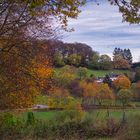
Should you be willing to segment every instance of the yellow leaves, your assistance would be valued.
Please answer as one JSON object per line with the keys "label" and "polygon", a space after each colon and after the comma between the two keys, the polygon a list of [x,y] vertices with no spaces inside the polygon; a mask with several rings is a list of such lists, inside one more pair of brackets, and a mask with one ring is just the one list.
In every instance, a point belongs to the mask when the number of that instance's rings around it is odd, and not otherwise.
{"label": "yellow leaves", "polygon": [[56,97],[49,97],[48,102],[48,106],[51,108],[60,108],[58,109],[62,108],[60,109],[73,110],[77,110],[81,111],[82,110],[80,102],[76,99],[70,96],[66,97],[58,97],[60,98]]}
{"label": "yellow leaves", "polygon": [[98,91],[97,97],[103,99],[114,99],[115,97],[114,93],[112,91],[108,85],[109,84],[102,84],[104,83],[100,84]]}

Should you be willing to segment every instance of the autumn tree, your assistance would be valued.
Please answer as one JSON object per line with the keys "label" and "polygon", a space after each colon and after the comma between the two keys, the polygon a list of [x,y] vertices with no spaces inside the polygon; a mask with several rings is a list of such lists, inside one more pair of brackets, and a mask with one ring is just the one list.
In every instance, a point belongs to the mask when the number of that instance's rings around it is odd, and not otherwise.
{"label": "autumn tree", "polygon": [[103,100],[108,99],[115,99],[115,96],[113,92],[109,86],[107,85],[109,84],[99,84],[98,89],[98,91],[96,95],[96,98],[99,104],[100,105],[101,105]]}
{"label": "autumn tree", "polygon": [[97,87],[99,87],[98,84],[94,83],[90,83],[85,81],[81,81],[80,86],[82,90],[83,100],[84,105],[86,103],[87,104],[88,102],[88,104],[92,102],[94,102],[95,105],[95,98],[97,94],[99,88]]}
{"label": "autumn tree", "polygon": [[113,81],[113,85],[114,85],[116,90],[125,89],[129,89],[131,87],[131,83],[129,79],[127,79],[129,78],[123,75],[119,76],[116,80]]}
{"label": "autumn tree", "polygon": [[103,100],[108,99],[114,99],[115,97],[115,96],[113,92],[108,85],[109,84],[103,84],[105,83],[100,84],[95,82],[94,83],[90,83],[85,81],[82,81],[80,84],[80,86],[82,89],[84,99],[88,101],[89,102],[94,101],[94,105],[96,100],[97,102],[98,100],[99,105],[101,105]]}
{"label": "autumn tree", "polygon": [[95,85],[94,87],[93,83],[87,83],[86,81],[82,81],[80,84],[81,88],[82,86],[83,92],[83,96],[86,97],[94,97],[96,94],[96,87],[94,90]]}
{"label": "autumn tree", "polygon": [[125,49],[115,48],[113,54],[114,68],[127,69],[131,67],[132,63],[133,60],[131,59],[133,59],[132,56],[130,49]]}
{"label": "autumn tree", "polygon": [[66,30],[67,26],[67,18],[76,18],[79,12],[80,12],[79,8],[83,3],[83,1],[75,0],[70,1],[33,0],[2,0],[0,3],[0,55],[0,88],[1,86],[0,95],[0,101],[1,105],[0,108],[19,108],[31,106],[33,103],[34,97],[41,92],[44,88],[48,88],[49,80],[52,75],[52,71],[50,58],[52,57],[52,53],[50,53],[49,49],[50,48],[46,47],[47,43],[43,44],[39,44],[35,41],[37,36],[41,40],[45,37],[49,39],[55,38],[57,29],[51,24],[57,21],[60,27]]}
{"label": "autumn tree", "polygon": [[49,91],[49,96],[60,98],[67,97],[69,96],[69,91],[66,89],[62,87],[52,87]]}
{"label": "autumn tree", "polygon": [[116,55],[114,55],[113,60],[114,68],[117,69],[129,69],[131,67],[129,63],[126,59],[124,59],[122,55],[118,54]]}
{"label": "autumn tree", "polygon": [[[32,106],[37,95],[39,95],[41,91],[48,87],[50,84],[49,78],[50,79],[53,73],[53,71],[50,64],[49,56],[47,56],[45,52],[48,51],[47,46],[38,42],[30,43],[32,42],[23,42],[26,44],[22,44],[21,43],[22,47],[14,47],[9,51],[6,53],[1,53],[0,56],[1,63],[0,64],[0,69],[1,67],[0,74],[0,107],[1,109],[10,108],[21,108],[28,107]],[[36,49],[34,48],[35,46],[32,44],[36,44]],[[45,50],[43,49],[46,48]]]}

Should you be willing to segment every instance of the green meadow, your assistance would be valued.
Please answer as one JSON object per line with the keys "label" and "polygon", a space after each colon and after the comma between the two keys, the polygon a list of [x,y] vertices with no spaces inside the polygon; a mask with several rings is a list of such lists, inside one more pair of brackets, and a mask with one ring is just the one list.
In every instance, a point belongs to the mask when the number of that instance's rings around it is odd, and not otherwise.
{"label": "green meadow", "polygon": [[[114,73],[115,74],[125,74],[125,73],[129,74],[131,72],[128,70],[95,70],[87,69],[87,76],[90,77],[88,76],[93,75],[97,77],[103,77],[108,74]],[[62,68],[55,68],[54,70],[56,74],[59,74],[61,72]],[[77,74],[75,71],[75,76],[77,76]],[[76,67],[75,70],[77,69]]]}

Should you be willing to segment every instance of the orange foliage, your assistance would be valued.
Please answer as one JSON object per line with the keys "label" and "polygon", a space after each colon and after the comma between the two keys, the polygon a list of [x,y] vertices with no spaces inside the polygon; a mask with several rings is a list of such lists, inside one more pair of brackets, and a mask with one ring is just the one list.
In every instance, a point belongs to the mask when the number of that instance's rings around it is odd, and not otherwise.
{"label": "orange foliage", "polygon": [[129,89],[131,87],[131,83],[128,77],[121,75],[123,76],[119,76],[113,83],[113,84],[117,90],[124,89]]}
{"label": "orange foliage", "polygon": [[93,97],[97,99],[114,99],[115,97],[115,96],[112,91],[108,85],[109,84],[105,84],[93,83],[81,82],[81,83],[80,85],[83,90],[83,96],[86,97]]}
{"label": "orange foliage", "polygon": [[94,83],[90,83],[84,82],[82,81],[80,84],[81,89],[82,87],[83,92],[83,96],[86,97],[95,97],[98,91],[98,84]]}
{"label": "orange foliage", "polygon": [[21,49],[20,47],[13,47],[9,52],[3,53],[0,54],[0,58],[1,62],[0,65],[1,69],[0,74],[0,107],[1,109],[10,108],[19,108],[30,107],[34,104],[34,100],[36,96],[40,94],[43,89],[48,87],[50,83],[50,79],[53,73],[53,71],[50,64],[49,58],[46,57],[47,53],[45,55],[44,52],[47,52],[42,48],[43,49],[38,49],[38,47],[34,48],[31,43],[27,43],[26,45],[24,44],[20,44],[22,45]]}
{"label": "orange foliage", "polygon": [[55,97],[68,97],[69,95],[69,91],[66,89],[57,87],[53,87],[55,88],[50,89],[49,94],[50,92],[50,96]]}

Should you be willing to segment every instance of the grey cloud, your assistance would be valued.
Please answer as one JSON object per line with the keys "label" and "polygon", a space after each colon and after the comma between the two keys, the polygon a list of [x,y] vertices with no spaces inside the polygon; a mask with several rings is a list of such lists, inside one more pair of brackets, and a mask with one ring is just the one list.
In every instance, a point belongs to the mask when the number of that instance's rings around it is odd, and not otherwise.
{"label": "grey cloud", "polygon": [[129,23],[123,22],[122,24],[122,17],[120,13],[118,11],[117,7],[111,6],[109,3],[105,2],[99,2],[102,3],[98,6],[93,3],[94,2],[89,2],[86,6],[82,8],[82,12],[76,20],[69,20],[69,24],[70,28],[73,27],[75,28],[75,32],[70,33],[66,33],[66,38],[65,36],[63,40],[66,42],[82,42],[88,44],[95,50],[100,52],[101,54],[106,53],[112,56],[112,52],[115,47],[126,48],[130,48],[133,54],[134,60],[134,61],[138,61],[138,59],[140,55],[140,31],[139,29],[140,25],[130,25]]}

